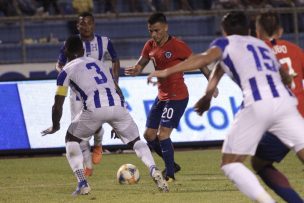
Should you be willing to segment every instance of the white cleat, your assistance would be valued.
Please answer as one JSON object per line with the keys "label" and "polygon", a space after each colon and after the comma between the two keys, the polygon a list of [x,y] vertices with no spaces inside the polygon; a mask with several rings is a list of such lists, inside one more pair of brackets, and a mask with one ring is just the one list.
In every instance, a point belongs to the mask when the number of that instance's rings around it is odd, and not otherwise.
{"label": "white cleat", "polygon": [[167,182],[162,175],[161,171],[157,169],[156,169],[152,177],[154,181],[157,185],[158,189],[163,192],[169,192],[169,187]]}

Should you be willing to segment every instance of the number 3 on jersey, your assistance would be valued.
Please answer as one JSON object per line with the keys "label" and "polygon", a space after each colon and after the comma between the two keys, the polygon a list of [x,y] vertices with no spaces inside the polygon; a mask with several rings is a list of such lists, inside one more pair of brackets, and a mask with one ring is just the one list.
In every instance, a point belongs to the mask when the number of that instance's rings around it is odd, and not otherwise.
{"label": "number 3 on jersey", "polygon": [[94,78],[97,84],[102,84],[107,82],[107,79],[105,75],[101,70],[99,66],[95,63],[88,63],[87,65],[86,63],[86,68],[90,70],[93,68],[95,68],[96,72],[100,77],[96,77],[98,76],[94,77]]}

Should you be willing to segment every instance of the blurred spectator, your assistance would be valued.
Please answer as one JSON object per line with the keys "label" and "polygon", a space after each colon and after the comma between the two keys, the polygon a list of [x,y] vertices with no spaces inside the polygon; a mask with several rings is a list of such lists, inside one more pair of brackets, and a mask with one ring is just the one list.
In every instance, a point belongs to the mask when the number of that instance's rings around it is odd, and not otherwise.
{"label": "blurred spectator", "polygon": [[217,8],[222,9],[236,9],[241,8],[243,7],[240,0],[218,0],[218,1],[216,5]]}
{"label": "blurred spectator", "polygon": [[[294,32],[294,24],[290,22],[293,22],[293,17],[292,13],[281,13],[280,16],[281,24],[284,29],[285,34],[286,33],[289,33]],[[290,0],[269,0],[269,2],[274,8],[289,7],[293,7],[294,5],[292,1]]]}
{"label": "blurred spectator", "polygon": [[[204,1],[197,0],[197,3],[201,2],[202,4],[202,9],[206,10],[210,10],[211,9],[213,5],[213,1],[211,0],[202,0]],[[196,3],[194,0],[194,5]],[[192,7],[195,9],[196,9],[194,6]]]}
{"label": "blurred spectator", "polygon": [[0,0],[0,13],[1,11],[4,15],[5,16],[14,16],[18,15],[16,8],[16,5],[14,5],[14,1]]}
{"label": "blurred spectator", "polygon": [[58,15],[63,13],[63,12],[60,8],[58,4],[58,0],[38,0],[42,6],[43,7],[43,11],[45,14],[49,14],[51,15],[53,14]]}
{"label": "blurred spectator", "polygon": [[[94,6],[93,0],[72,0],[72,6],[74,10],[74,14],[75,13],[78,15],[85,12],[90,12],[90,14],[93,10]],[[77,20],[71,20],[73,21],[68,21],[68,28],[71,35],[76,34],[78,34],[77,25]]]}
{"label": "blurred spectator", "polygon": [[155,8],[153,0],[146,0],[146,2],[150,11],[155,12],[156,10],[156,6]]}
{"label": "blurred spectator", "polygon": [[132,12],[142,12],[143,10],[141,3],[141,1],[139,0],[129,0],[129,11]]}
{"label": "blurred spectator", "polygon": [[93,0],[72,0],[72,6],[76,14],[80,14],[84,12],[93,12],[94,4],[93,5]]}
{"label": "blurred spectator", "polygon": [[270,4],[274,7],[291,7],[293,4],[294,3],[290,0],[268,0]]}
{"label": "blurred spectator", "polygon": [[[300,32],[304,32],[304,13],[300,13],[299,15],[298,13],[298,18],[299,30]],[[304,7],[304,0],[293,0],[294,6],[297,7]]]}
{"label": "blurred spectator", "polygon": [[242,0],[242,4],[243,4],[245,8],[250,9],[266,8],[268,7],[268,8],[272,6],[270,5],[268,0]]}
{"label": "blurred spectator", "polygon": [[175,1],[169,0],[148,0],[148,2],[149,6],[152,11],[158,11],[162,12],[166,11],[170,11],[174,9],[181,10],[192,10],[192,8],[189,3],[188,0],[173,0]]}
{"label": "blurred spectator", "polygon": [[191,7],[189,2],[187,1],[189,0],[178,0],[177,3],[178,3],[177,5],[177,9],[180,10],[189,11],[193,10],[192,7]]}
{"label": "blurred spectator", "polygon": [[36,14],[42,14],[43,9],[37,9],[36,7],[36,3],[35,1],[27,0],[17,0],[17,6],[18,4],[17,10],[17,12],[19,8],[21,14],[23,14],[27,15],[32,16]]}
{"label": "blurred spectator", "polygon": [[116,4],[117,6],[117,1],[115,0],[104,0],[104,12],[107,13],[117,13]]}

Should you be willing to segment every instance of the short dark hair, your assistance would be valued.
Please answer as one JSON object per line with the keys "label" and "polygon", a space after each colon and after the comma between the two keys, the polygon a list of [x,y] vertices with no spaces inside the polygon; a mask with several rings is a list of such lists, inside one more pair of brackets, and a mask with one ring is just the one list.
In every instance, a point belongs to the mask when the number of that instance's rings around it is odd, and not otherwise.
{"label": "short dark hair", "polygon": [[79,35],[72,35],[74,36],[71,36],[66,40],[65,45],[65,51],[69,54],[73,55],[79,53],[83,48],[83,44],[82,40],[81,40]]}
{"label": "short dark hair", "polygon": [[221,25],[223,29],[226,33],[227,35],[231,35],[235,34],[240,35],[248,35],[249,33],[249,24],[248,19],[245,13],[241,11],[232,11],[223,16],[222,20]]}
{"label": "short dark hair", "polygon": [[165,15],[162,13],[155,13],[151,15],[148,19],[148,23],[152,25],[153,24],[158,23],[156,22],[167,24],[167,20]]}
{"label": "short dark hair", "polygon": [[78,17],[84,17],[82,18],[86,17],[90,17],[94,20],[92,21],[95,21],[93,14],[89,12],[84,12],[80,13]]}
{"label": "short dark hair", "polygon": [[280,20],[278,14],[273,12],[267,11],[269,12],[263,12],[257,16],[256,21],[266,33],[269,37],[270,36],[274,35],[277,30],[281,27],[280,22]]}

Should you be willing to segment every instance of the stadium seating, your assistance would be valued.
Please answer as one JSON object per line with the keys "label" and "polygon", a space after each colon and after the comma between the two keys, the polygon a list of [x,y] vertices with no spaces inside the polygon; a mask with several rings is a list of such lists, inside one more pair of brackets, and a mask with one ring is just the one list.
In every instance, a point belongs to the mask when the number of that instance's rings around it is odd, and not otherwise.
{"label": "stadium seating", "polygon": [[[24,29],[24,37],[25,47],[21,46],[22,32],[19,22],[5,24],[5,23],[0,24],[0,38],[1,42],[0,47],[0,64],[8,63],[39,62],[54,62],[57,58],[58,52],[64,40],[68,37],[70,32],[67,20],[44,20],[37,19],[34,21],[26,21]],[[121,59],[134,59],[138,57],[145,42],[149,38],[149,34],[147,30],[147,26],[146,17],[118,17],[96,18],[96,33],[101,35],[110,37]],[[168,15],[169,29],[169,33],[182,39],[187,42],[194,52],[199,52],[207,48],[209,44],[219,33],[218,22],[219,18],[214,16],[182,16],[176,15],[172,16]],[[283,38],[295,42],[295,34],[286,34]],[[300,46],[304,48],[304,33],[300,33]],[[49,42],[50,38],[58,39],[59,42]]]}
{"label": "stadium seating", "polygon": [[[0,56],[0,63],[42,62],[52,62],[57,59],[59,49],[63,42],[69,35],[68,22],[64,20],[56,21],[37,21],[25,23],[24,35],[25,39],[25,47],[26,53],[23,60],[22,54],[21,37],[21,30],[19,24],[16,23],[7,25],[2,25],[0,28],[4,31],[0,33],[0,38],[2,41],[0,48],[1,53],[9,50],[10,54],[7,53]],[[146,17],[130,17],[128,18],[118,18],[96,19],[96,33],[110,37],[114,43],[120,58],[124,59],[137,58],[145,42],[149,37],[147,29]],[[215,35],[215,17],[196,16],[168,17],[170,33],[186,40],[194,50],[202,50],[206,43],[210,43],[210,37]],[[47,43],[50,37],[57,38],[61,43],[53,44]]]}

